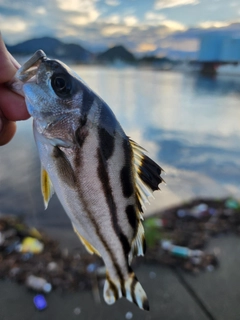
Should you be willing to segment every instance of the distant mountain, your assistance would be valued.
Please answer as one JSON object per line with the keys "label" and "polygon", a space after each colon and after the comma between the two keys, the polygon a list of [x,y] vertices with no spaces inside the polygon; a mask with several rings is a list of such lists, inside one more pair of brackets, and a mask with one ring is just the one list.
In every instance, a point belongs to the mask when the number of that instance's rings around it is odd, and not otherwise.
{"label": "distant mountain", "polygon": [[90,62],[93,58],[93,54],[89,51],[85,49],[81,46],[76,44],[67,44],[60,41],[54,38],[48,37],[42,37],[44,38],[33,39],[11,46],[7,46],[9,51],[13,54],[26,55],[32,54],[39,49],[41,49],[49,56],[55,58],[61,59],[63,58],[69,60],[73,60],[77,62]]}
{"label": "distant mountain", "polygon": [[151,56],[145,56],[143,57],[138,60],[140,64],[154,64],[169,63],[173,61],[168,58],[164,57],[157,57],[153,55],[149,55]]}
{"label": "distant mountain", "polygon": [[128,63],[132,63],[136,62],[136,59],[134,55],[123,46],[121,45],[117,45],[119,46],[115,46],[109,49],[104,52],[97,55],[97,60],[100,62],[105,63],[109,62],[114,63],[112,62],[120,61]]}

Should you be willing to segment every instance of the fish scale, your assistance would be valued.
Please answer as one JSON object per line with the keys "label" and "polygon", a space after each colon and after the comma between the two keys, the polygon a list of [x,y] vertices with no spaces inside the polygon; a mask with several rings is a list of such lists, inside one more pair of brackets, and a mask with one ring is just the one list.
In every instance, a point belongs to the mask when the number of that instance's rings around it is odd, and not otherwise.
{"label": "fish scale", "polygon": [[42,166],[41,182],[44,201],[46,208],[54,190],[57,195],[72,223],[75,231],[86,248],[91,253],[95,253],[101,256],[106,266],[106,279],[104,287],[104,299],[110,305],[123,296],[143,309],[148,311],[149,307],[146,294],[133,271],[130,264],[134,255],[143,255],[145,250],[145,242],[142,221],[143,208],[149,197],[162,181],[161,175],[162,169],[155,162],[145,155],[144,150],[125,134],[112,111],[104,101],[87,86],[77,74],[60,61],[48,59],[43,51],[37,51],[18,71],[11,84],[13,91],[23,90],[28,110],[33,119],[33,130]]}

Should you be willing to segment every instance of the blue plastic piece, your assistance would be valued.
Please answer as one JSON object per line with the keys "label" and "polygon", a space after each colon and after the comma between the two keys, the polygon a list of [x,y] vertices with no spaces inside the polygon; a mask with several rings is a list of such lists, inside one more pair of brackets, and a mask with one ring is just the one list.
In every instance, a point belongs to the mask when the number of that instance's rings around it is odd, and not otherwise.
{"label": "blue plastic piece", "polygon": [[174,255],[185,258],[187,258],[189,255],[190,250],[188,248],[179,246],[173,246],[173,247],[170,252]]}
{"label": "blue plastic piece", "polygon": [[45,310],[43,309],[47,308],[47,302],[44,296],[40,294],[39,294],[35,296],[34,295],[33,301],[36,308],[41,311],[41,310]]}

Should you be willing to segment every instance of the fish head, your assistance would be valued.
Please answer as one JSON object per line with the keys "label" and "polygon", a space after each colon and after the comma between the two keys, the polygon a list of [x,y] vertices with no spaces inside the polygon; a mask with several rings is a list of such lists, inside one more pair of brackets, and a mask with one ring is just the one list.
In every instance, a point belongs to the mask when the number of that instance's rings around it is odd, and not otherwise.
{"label": "fish head", "polygon": [[80,112],[80,103],[84,88],[84,85],[80,77],[72,70],[63,63],[57,60],[49,59],[45,55],[40,58],[30,72],[26,70],[19,71],[19,78],[24,82],[23,89],[28,110],[31,116],[35,119],[43,119],[48,122],[52,122],[56,118],[65,114]]}

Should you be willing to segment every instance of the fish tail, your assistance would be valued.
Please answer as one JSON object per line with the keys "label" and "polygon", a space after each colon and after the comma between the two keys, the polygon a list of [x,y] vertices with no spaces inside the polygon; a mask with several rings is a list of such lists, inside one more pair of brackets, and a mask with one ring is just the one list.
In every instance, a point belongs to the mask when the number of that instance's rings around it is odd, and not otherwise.
{"label": "fish tail", "polygon": [[128,277],[124,280],[126,281],[119,281],[119,279],[114,279],[114,280],[110,278],[108,272],[106,274],[106,279],[104,287],[104,298],[107,304],[111,304],[115,303],[115,301],[122,297],[124,297],[131,302],[135,303],[140,309],[144,310],[149,311],[149,305],[147,296],[145,292],[133,271],[131,269],[131,271],[128,275]]}

